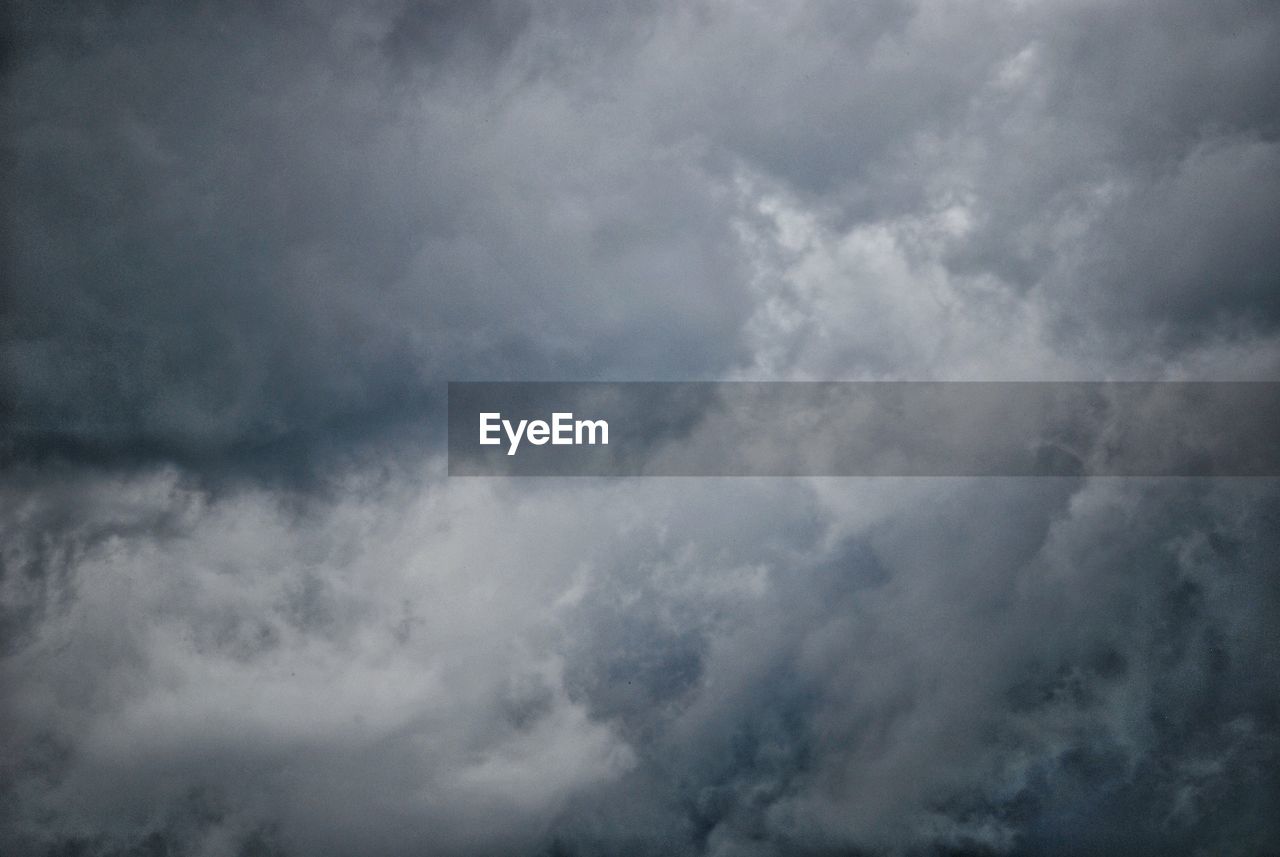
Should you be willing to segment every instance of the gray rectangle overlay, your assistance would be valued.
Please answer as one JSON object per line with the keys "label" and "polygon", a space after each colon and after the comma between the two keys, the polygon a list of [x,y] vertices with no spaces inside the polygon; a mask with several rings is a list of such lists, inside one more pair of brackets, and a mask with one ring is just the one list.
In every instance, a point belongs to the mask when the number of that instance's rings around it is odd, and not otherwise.
{"label": "gray rectangle overlay", "polygon": [[[455,476],[1280,476],[1280,382],[453,382],[448,389],[448,473]],[[498,414],[511,428],[488,416],[489,444],[481,444],[481,414]],[[520,421],[548,423],[545,430],[522,434]],[[595,423],[608,422],[608,444]],[[575,421],[593,421],[575,434]]]}

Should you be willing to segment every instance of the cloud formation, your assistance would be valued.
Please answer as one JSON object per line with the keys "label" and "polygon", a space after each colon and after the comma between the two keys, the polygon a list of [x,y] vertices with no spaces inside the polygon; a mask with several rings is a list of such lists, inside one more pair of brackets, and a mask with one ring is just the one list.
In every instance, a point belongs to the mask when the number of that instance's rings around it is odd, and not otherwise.
{"label": "cloud formation", "polygon": [[464,480],[443,475],[444,382],[451,380],[864,379],[1275,379],[1278,367],[1280,13],[1266,2],[1035,0],[730,3],[370,3],[12,5],[4,22],[3,296],[0,319],[0,852],[55,855],[634,854],[672,855],[1269,853],[1280,839],[1269,809],[1280,797],[1277,487],[1272,480]]}

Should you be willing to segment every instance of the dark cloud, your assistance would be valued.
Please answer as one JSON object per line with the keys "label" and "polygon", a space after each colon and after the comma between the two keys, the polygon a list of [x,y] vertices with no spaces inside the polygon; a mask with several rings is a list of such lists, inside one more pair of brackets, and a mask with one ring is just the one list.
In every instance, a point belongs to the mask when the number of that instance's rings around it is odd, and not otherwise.
{"label": "dark cloud", "polygon": [[1093,312],[1107,312],[1136,326],[1145,323],[1155,334],[1142,339],[1184,339],[1218,331],[1244,337],[1274,330],[1280,311],[1274,287],[1280,276],[1273,236],[1280,232],[1280,214],[1275,203],[1280,197],[1280,142],[1248,138],[1227,142],[1214,142],[1198,147],[1168,172],[1129,192],[1097,225],[1099,254],[1082,268],[1083,290]]}
{"label": "dark cloud", "polygon": [[0,339],[0,852],[37,855],[532,854],[1258,854],[1276,851],[1280,729],[1276,485],[1270,480],[469,480],[444,477],[442,404],[447,380],[1274,378],[1277,367],[1277,7],[1265,2],[775,3],[371,3],[9,5],[4,13],[3,294]]}
{"label": "dark cloud", "polygon": [[[257,15],[205,11],[174,21],[139,8],[81,28],[88,42],[74,51],[53,43],[32,45],[9,78],[7,229],[15,249],[4,366],[21,456],[69,444],[123,457],[148,450],[193,458],[371,423],[437,392],[446,377],[684,373],[724,366],[743,307],[723,209],[691,165],[650,150],[597,99],[581,117],[569,94],[529,81],[518,68],[491,86],[515,88],[509,103],[490,103],[474,90],[466,63],[416,85],[389,67],[382,45],[405,29],[443,29],[444,40],[489,39],[509,13],[429,7]],[[587,149],[595,139],[613,139],[615,151]]]}
{"label": "dark cloud", "polygon": [[408,4],[395,16],[390,30],[384,38],[388,50],[399,60],[410,64],[456,59],[493,63],[509,52],[530,21],[532,11],[523,3],[478,2],[470,3],[456,0],[427,0]]}
{"label": "dark cloud", "polygon": [[[287,853],[414,853],[426,843],[437,853],[797,853],[918,850],[1149,853],[1200,847],[1220,853],[1257,853],[1277,835],[1264,810],[1275,798],[1276,689],[1267,681],[1279,656],[1267,632],[1280,596],[1272,576],[1277,500],[1270,482],[1002,480],[837,483],[715,482],[676,491],[660,479],[636,487],[599,482],[497,494],[468,480],[395,493],[350,491],[323,515],[294,518],[266,492],[206,503],[167,474],[80,487],[85,498],[59,541],[77,544],[74,596],[48,608],[36,632],[6,658],[6,684],[30,690],[6,700],[9,846],[23,852],[75,841],[89,853],[125,853],[152,834],[182,854],[264,839]],[[495,540],[491,517],[509,522]]]}
{"label": "dark cloud", "polygon": [[1275,281],[1275,255],[1262,235],[1274,232],[1276,190],[1273,178],[1280,122],[1280,101],[1269,83],[1280,75],[1274,48],[1280,41],[1280,23],[1266,4],[1239,2],[1208,7],[1190,3],[1049,5],[1035,16],[1020,53],[1005,66],[994,90],[974,102],[984,152],[975,175],[979,229],[955,250],[956,261],[994,272],[1015,286],[1040,290],[1069,336],[1099,336],[1123,352],[1127,345],[1168,353],[1197,340],[1275,333],[1275,312],[1262,284]]}

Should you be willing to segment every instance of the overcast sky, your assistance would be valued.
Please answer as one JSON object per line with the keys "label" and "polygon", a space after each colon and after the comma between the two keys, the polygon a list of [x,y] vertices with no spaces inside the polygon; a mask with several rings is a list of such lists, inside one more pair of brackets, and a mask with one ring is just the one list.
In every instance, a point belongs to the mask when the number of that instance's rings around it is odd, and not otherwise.
{"label": "overcast sky", "polygon": [[445,476],[444,397],[447,380],[1275,380],[1280,378],[1280,7],[1270,0],[870,0],[863,2],[403,2],[18,3],[0,13],[4,159],[0,160],[0,853],[7,855],[530,855],[623,855],[1266,854],[1280,849],[1280,627],[1280,483],[1262,479],[464,479]]}

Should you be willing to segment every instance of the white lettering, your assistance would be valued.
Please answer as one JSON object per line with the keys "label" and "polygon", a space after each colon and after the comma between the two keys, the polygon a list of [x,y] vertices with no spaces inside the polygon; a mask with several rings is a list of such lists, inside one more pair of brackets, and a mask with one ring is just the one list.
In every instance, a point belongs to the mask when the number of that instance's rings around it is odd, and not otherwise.
{"label": "white lettering", "polygon": [[520,420],[516,422],[505,419],[497,412],[480,412],[480,434],[479,441],[481,445],[499,445],[502,441],[500,432],[505,433],[508,444],[507,455],[514,456],[523,439],[537,446],[545,445],[549,441],[554,445],[609,444],[609,429],[607,420],[574,420],[572,412],[554,412],[550,423],[543,420]]}
{"label": "white lettering", "polygon": [[557,412],[553,414],[553,430],[552,441],[553,445],[572,445],[574,441],[572,434],[572,426],[570,422],[573,415],[569,412]]}
{"label": "white lettering", "polygon": [[519,444],[528,422],[527,420],[520,420],[513,433],[512,423],[508,420],[502,420],[502,424],[510,441],[510,446],[507,455],[510,456],[514,455]]}
{"label": "white lettering", "polygon": [[599,429],[601,437],[600,443],[608,446],[608,423],[604,420],[577,420],[575,424],[575,444],[580,445],[584,444],[583,437],[584,429],[586,430],[588,438],[586,442],[592,445],[596,444],[596,430]]}
{"label": "white lettering", "polygon": [[500,427],[496,422],[500,417],[500,413],[492,412],[480,413],[480,439],[479,441],[481,445],[498,445],[501,441],[501,437],[491,437],[489,433],[500,431]]}

